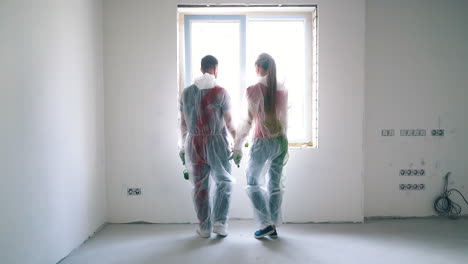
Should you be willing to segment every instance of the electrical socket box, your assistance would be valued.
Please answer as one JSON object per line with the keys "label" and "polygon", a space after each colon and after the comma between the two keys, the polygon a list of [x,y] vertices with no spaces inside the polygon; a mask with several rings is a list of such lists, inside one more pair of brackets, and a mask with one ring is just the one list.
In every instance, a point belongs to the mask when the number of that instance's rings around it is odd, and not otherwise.
{"label": "electrical socket box", "polygon": [[415,131],[415,136],[426,136],[426,130],[424,129],[417,129],[413,130]]}
{"label": "electrical socket box", "polygon": [[384,136],[394,136],[395,134],[395,130],[393,129],[382,129],[381,131],[381,135]]}
{"label": "electrical socket box", "polygon": [[141,188],[127,188],[127,195],[130,196],[137,196],[142,195],[142,193]]}
{"label": "electrical socket box", "polygon": [[432,129],[431,131],[431,135],[434,136],[444,136],[445,132],[444,133],[444,129]]}
{"label": "electrical socket box", "polygon": [[400,136],[426,136],[426,130],[424,129],[400,129]]}
{"label": "electrical socket box", "polygon": [[402,190],[425,190],[425,184],[418,183],[420,184],[399,184],[399,189]]}
{"label": "electrical socket box", "polygon": [[401,176],[424,176],[425,174],[425,170],[423,169],[418,170],[416,169],[400,169],[399,174]]}

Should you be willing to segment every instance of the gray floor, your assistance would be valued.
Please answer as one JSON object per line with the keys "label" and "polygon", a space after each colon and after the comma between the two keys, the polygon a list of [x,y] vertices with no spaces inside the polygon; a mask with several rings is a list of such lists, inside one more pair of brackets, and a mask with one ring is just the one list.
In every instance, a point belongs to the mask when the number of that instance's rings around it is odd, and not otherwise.
{"label": "gray floor", "polygon": [[440,218],[425,219],[377,220],[368,221],[364,224],[290,224],[282,225],[279,230],[280,238],[275,240],[269,239],[258,240],[252,237],[254,223],[250,221],[231,221],[229,236],[224,239],[213,236],[209,239],[199,238],[195,233],[195,225],[173,224],[110,224],[63,260],[59,264],[108,263],[142,264],[147,263],[215,263],[219,264],[260,263],[330,263],[334,264],[345,263],[447,263],[451,264],[468,263],[468,219],[451,220]]}

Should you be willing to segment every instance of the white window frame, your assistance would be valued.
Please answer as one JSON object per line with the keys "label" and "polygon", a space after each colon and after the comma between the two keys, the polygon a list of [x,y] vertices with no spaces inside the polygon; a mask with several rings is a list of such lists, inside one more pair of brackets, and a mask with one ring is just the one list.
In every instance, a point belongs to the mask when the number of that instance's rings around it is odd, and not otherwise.
{"label": "white window frame", "polygon": [[[311,83],[307,88],[305,116],[306,128],[311,139],[296,141],[290,140],[290,147],[311,148],[318,148],[318,57],[317,6],[284,6],[280,8],[276,6],[261,6],[262,13],[258,10],[259,7],[249,6],[249,8],[236,6],[213,6],[208,8],[205,6],[183,6],[179,5],[178,26],[179,74],[179,94],[182,92],[183,88],[191,84],[191,68],[196,66],[192,65],[190,56],[191,52],[189,46],[184,44],[190,39],[190,30],[186,30],[190,25],[191,21],[206,21],[210,20],[239,21],[241,28],[241,41],[239,54],[241,54],[241,84],[244,88],[247,84],[245,74],[247,66],[246,61],[247,28],[249,21],[267,20],[278,21],[303,19],[306,26],[306,41],[305,46],[311,48],[306,48],[306,68],[311,70],[306,75],[306,83]],[[284,8],[292,7],[293,12],[284,9]],[[308,8],[306,13],[300,8]],[[243,89],[238,90],[242,93]]]}

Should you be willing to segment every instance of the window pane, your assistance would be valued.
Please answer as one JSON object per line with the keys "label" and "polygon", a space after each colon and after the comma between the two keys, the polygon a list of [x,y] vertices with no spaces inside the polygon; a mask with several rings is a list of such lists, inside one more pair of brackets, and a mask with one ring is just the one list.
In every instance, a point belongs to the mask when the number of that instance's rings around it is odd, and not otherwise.
{"label": "window pane", "polygon": [[240,99],[239,91],[241,78],[240,73],[241,68],[240,61],[240,22],[236,21],[228,21],[224,20],[218,21],[214,20],[206,21],[191,20],[191,63],[192,67],[191,80],[201,75],[200,68],[200,61],[204,56],[209,54],[214,56],[219,60],[218,71],[218,84],[228,90],[232,100],[233,112],[237,113]]}
{"label": "window pane", "polygon": [[278,81],[284,82],[289,92],[288,138],[291,143],[305,143],[311,141],[310,125],[308,113],[308,104],[310,104],[308,99],[305,81],[306,72],[305,31],[305,20],[261,20],[253,19],[248,21],[247,26],[247,75],[249,84],[256,82],[256,78],[254,64],[257,57],[260,53],[269,53],[276,60]]}

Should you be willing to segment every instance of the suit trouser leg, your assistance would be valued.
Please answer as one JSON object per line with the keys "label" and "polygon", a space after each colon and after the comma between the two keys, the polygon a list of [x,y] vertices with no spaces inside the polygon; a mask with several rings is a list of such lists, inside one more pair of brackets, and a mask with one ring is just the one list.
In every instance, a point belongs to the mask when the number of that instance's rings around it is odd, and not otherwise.
{"label": "suit trouser leg", "polygon": [[283,164],[285,156],[285,153],[282,153],[281,155],[273,159],[270,166],[269,171],[268,193],[269,199],[269,206],[271,217],[272,222],[276,225],[281,222],[281,208],[283,196],[284,189],[282,179],[283,181]]}
{"label": "suit trouser leg", "polygon": [[209,180],[210,174],[210,167],[205,164],[200,165],[194,165],[189,169],[190,177],[192,182],[193,188],[192,193],[194,205],[197,216],[198,222],[199,220],[200,229],[205,230],[211,230],[212,227],[211,222],[211,215],[210,192],[210,184]]}
{"label": "suit trouser leg", "polygon": [[254,217],[258,222],[261,227],[267,226],[272,224],[267,197],[268,197],[265,186],[265,175],[264,170],[267,156],[262,148],[262,145],[257,142],[254,142],[250,156],[246,173],[247,175],[247,186],[246,190],[249,197],[252,203],[254,211]]}

